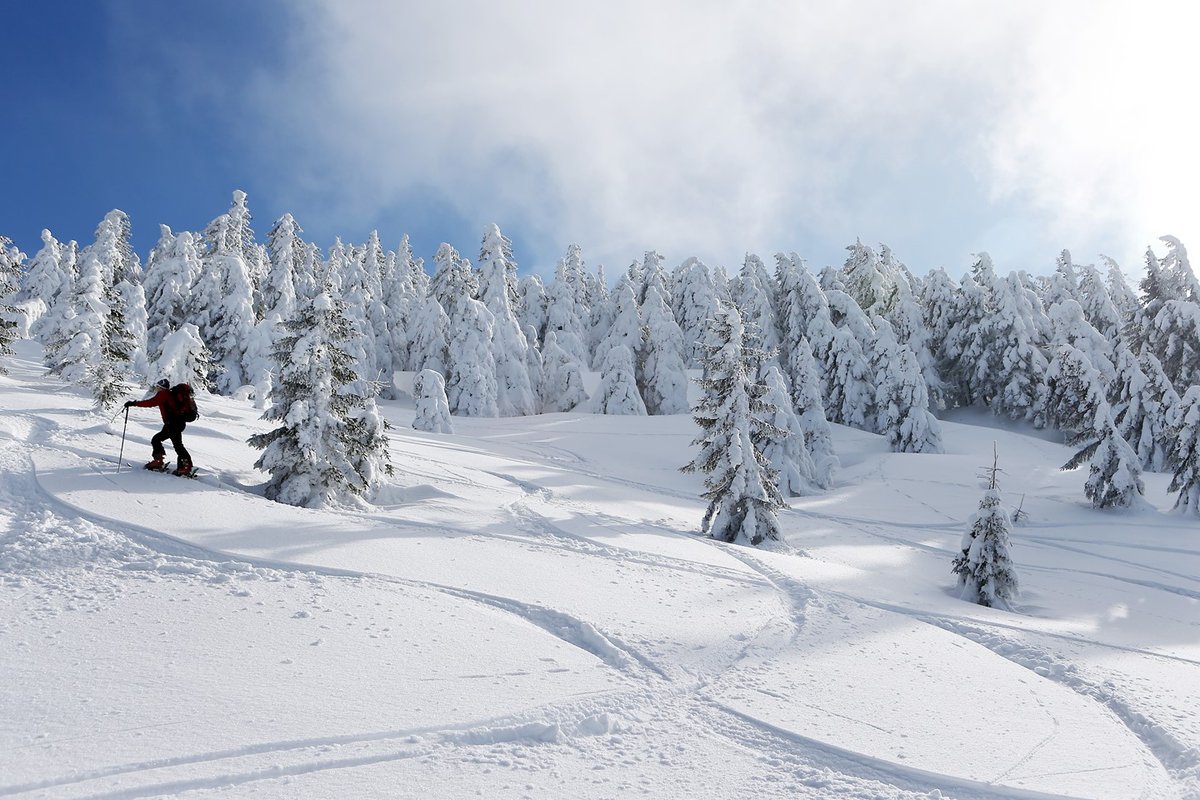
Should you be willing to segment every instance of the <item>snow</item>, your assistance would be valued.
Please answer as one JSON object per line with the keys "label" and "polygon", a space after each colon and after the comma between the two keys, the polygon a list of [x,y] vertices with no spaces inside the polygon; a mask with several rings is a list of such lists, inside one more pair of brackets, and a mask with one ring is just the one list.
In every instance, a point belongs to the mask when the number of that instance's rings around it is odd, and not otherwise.
{"label": "snow", "polygon": [[[841,466],[828,492],[791,500],[779,519],[788,547],[763,549],[724,545],[696,535],[704,507],[700,476],[681,474],[697,430],[688,415],[635,417],[567,413],[497,419],[456,417],[453,435],[412,430],[412,400],[385,402],[395,474],[368,508],[307,510],[267,501],[247,437],[269,427],[248,401],[212,396],[184,434],[203,476],[188,480],[142,471],[155,420],[131,414],[118,470],[123,420],[97,417],[90,396],[43,374],[40,347],[18,340],[9,376],[0,376],[0,797],[526,797],[785,798],[1196,798],[1200,796],[1200,550],[1195,519],[1172,514],[1167,474],[1145,473],[1150,508],[1116,512],[1092,510],[1082,492],[1086,471],[1059,472],[1071,449],[1020,427],[964,412],[942,421],[945,454],[892,454],[884,437],[832,425]],[[984,490],[978,477],[995,444],[1005,507],[1030,516],[1011,533],[1022,593],[1010,612],[962,602],[949,566]]]}

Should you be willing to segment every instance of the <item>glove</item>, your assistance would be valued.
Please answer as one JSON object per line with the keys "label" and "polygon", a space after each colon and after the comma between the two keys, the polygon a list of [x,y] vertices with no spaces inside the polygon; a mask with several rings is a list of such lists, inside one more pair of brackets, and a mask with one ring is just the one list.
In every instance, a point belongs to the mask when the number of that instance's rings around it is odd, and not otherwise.
{"label": "glove", "polygon": [[133,406],[135,404],[134,401],[130,400],[131,401],[126,401],[124,404],[124,408],[129,408]]}

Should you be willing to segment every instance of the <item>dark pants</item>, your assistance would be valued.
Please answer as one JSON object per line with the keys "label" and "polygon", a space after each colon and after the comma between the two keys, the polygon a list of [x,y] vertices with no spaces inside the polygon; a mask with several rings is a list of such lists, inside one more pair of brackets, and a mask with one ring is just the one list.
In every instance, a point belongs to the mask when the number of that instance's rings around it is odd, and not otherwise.
{"label": "dark pants", "polygon": [[184,446],[182,440],[182,434],[187,423],[181,422],[165,422],[161,431],[152,437],[151,441],[152,447],[152,453],[155,458],[160,458],[165,455],[164,440],[170,440],[180,463],[191,463],[190,455]]}

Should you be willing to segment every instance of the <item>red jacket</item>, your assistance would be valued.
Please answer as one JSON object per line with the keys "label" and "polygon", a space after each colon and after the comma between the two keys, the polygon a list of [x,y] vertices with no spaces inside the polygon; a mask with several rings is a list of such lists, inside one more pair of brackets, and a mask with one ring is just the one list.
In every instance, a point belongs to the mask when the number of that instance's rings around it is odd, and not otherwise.
{"label": "red jacket", "polygon": [[154,396],[144,400],[134,402],[133,405],[140,407],[159,407],[161,416],[164,423],[169,421],[169,416],[175,415],[172,400],[172,395],[169,389],[159,387]]}

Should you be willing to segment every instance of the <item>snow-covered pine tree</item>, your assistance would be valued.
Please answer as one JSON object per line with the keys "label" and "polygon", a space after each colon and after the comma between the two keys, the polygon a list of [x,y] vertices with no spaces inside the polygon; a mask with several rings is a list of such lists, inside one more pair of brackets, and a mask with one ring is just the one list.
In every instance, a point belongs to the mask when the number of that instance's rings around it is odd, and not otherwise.
{"label": "snow-covered pine tree", "polygon": [[1192,385],[1200,384],[1200,306],[1190,301],[1170,299],[1164,302],[1149,323],[1148,333],[1143,352],[1150,352],[1158,358],[1164,370],[1177,390],[1182,392]]}
{"label": "snow-covered pine tree", "polygon": [[[426,294],[428,279],[424,273],[422,260],[414,257],[409,238],[406,233],[402,238],[383,281],[384,304],[389,318],[388,323],[392,373],[411,369],[413,343],[418,333],[415,323],[415,318]],[[385,377],[384,397],[394,397],[394,378]]]}
{"label": "snow-covered pine tree", "polygon": [[862,244],[861,240],[856,240],[856,244],[845,247],[849,255],[840,271],[840,281],[844,290],[858,304],[865,314],[869,316],[886,314],[890,309],[888,301],[893,298],[894,276],[885,275],[881,267],[879,255],[870,247]]}
{"label": "snow-covered pine tree", "polygon": [[1103,276],[1095,265],[1088,264],[1078,267],[1079,289],[1079,302],[1086,320],[1096,330],[1109,342],[1110,348],[1115,348],[1120,341],[1123,327],[1121,315],[1111,297]]}
{"label": "snow-covered pine tree", "polygon": [[1101,402],[1096,406],[1091,431],[1073,438],[1073,444],[1087,443],[1062,467],[1063,471],[1076,469],[1085,462],[1089,462],[1089,477],[1085,484],[1085,494],[1095,508],[1127,508],[1143,505],[1144,485],[1137,456],[1115,426],[1108,402]]}
{"label": "snow-covered pine tree", "polygon": [[513,307],[517,297],[516,282],[517,266],[512,254],[512,244],[494,223],[485,228],[479,257],[480,279],[480,300],[493,316],[492,349],[496,373],[497,395],[496,402],[500,416],[522,416],[536,413],[536,401],[530,381],[528,354],[530,346],[518,322]]}
{"label": "snow-covered pine tree", "polygon": [[442,306],[433,294],[428,294],[415,308],[411,320],[413,332],[409,348],[408,362],[410,370],[415,371],[430,369],[445,375],[448,371],[448,352],[450,332],[450,320]]}
{"label": "snow-covered pine tree", "polygon": [[414,377],[413,388],[415,411],[412,427],[417,430],[434,433],[449,434],[454,433],[445,386],[445,381],[442,375],[434,370],[422,370]]}
{"label": "snow-covered pine tree", "polygon": [[576,356],[558,345],[556,331],[548,331],[542,351],[543,370],[542,389],[542,410],[547,413],[572,411],[588,401],[588,397],[582,377],[583,366]]}
{"label": "snow-covered pine tree", "polygon": [[909,347],[898,342],[889,323],[880,316],[874,319],[876,329],[871,349],[873,373],[876,378],[877,429],[886,436],[894,452],[911,453],[943,453],[940,424],[928,409],[928,397],[925,381],[916,358]]}
{"label": "snow-covered pine tree", "polygon": [[985,372],[980,377],[986,383],[985,394],[993,413],[1015,419],[1029,418],[1037,401],[1039,385],[1048,367],[1048,361],[1038,345],[1038,336],[1029,299],[1017,273],[1011,272],[998,285],[994,296],[995,302],[991,323],[992,340],[989,346]]}
{"label": "snow-covered pine tree", "polygon": [[496,367],[492,349],[492,341],[494,329],[494,317],[480,301],[466,297],[458,300],[450,317],[447,356],[447,393],[451,412],[457,416],[498,417]]}
{"label": "snow-covered pine tree", "polygon": [[526,349],[525,364],[531,391],[533,395],[533,413],[542,413],[542,397],[544,365],[541,349],[537,343],[537,332],[530,326],[524,330],[525,340],[531,344]]}
{"label": "snow-covered pine tree", "polygon": [[782,495],[799,496],[814,494],[817,490],[817,469],[807,447],[803,426],[793,407],[785,377],[777,364],[769,364],[764,380],[767,391],[763,398],[765,405],[774,407],[775,411],[770,421],[773,428],[785,432],[783,436],[772,435],[771,429],[767,428],[766,441],[763,447],[764,460],[777,472],[777,487]]}
{"label": "snow-covered pine tree", "polygon": [[822,388],[827,420],[866,430],[874,430],[874,388],[864,344],[874,335],[870,325],[853,299],[840,290],[832,289],[825,292],[829,305],[827,310],[823,309],[810,321],[809,338],[817,363],[821,365]]}
{"label": "snow-covered pine tree", "polygon": [[689,380],[684,366],[683,355],[684,346],[682,333],[665,301],[659,294],[658,286],[651,284],[647,289],[643,309],[645,346],[644,350],[641,387],[647,411],[651,415],[679,414],[688,411],[687,389]]}
{"label": "snow-covered pine tree", "polygon": [[[924,315],[902,264],[898,264],[897,271],[892,277],[892,294],[883,304],[889,310],[883,316],[891,325],[898,342],[911,350],[918,364],[925,383],[930,408],[942,408],[946,407],[945,388],[938,370],[934,347],[924,321]],[[890,251],[884,245],[884,250],[890,259]]]}
{"label": "snow-covered pine tree", "polygon": [[355,368],[360,380],[378,384],[381,373],[378,361],[379,346],[376,341],[375,328],[372,318],[372,309],[377,303],[377,296],[380,291],[378,273],[373,274],[367,266],[366,249],[358,247],[344,247],[344,257],[335,260],[331,252],[331,263],[340,263],[341,280],[340,297],[345,302],[347,317],[360,335],[351,338],[355,352]]}
{"label": "snow-covered pine tree", "polygon": [[462,257],[454,247],[446,243],[442,243],[434,255],[435,270],[430,282],[429,290],[437,299],[450,318],[454,320],[456,311],[455,306],[461,301],[475,299],[478,295],[478,279],[468,260]]}
{"label": "snow-covered pine tree", "polygon": [[1078,301],[1079,293],[1079,284],[1077,271],[1070,252],[1064,249],[1057,258],[1055,271],[1050,277],[1042,299],[1047,310],[1060,303],[1070,300]]}
{"label": "snow-covered pine tree", "polygon": [[263,452],[254,466],[271,474],[265,490],[267,498],[288,504],[318,508],[348,503],[372,491],[381,474],[391,474],[385,427],[378,415],[374,395],[364,395],[353,390],[357,382],[349,340],[357,334],[346,315],[343,302],[323,292],[311,300],[301,301],[295,316],[283,323],[286,333],[277,344],[275,355],[279,376],[274,395],[275,401],[262,418],[280,423],[274,430],[251,436],[248,443]]}
{"label": "snow-covered pine tree", "polygon": [[167,225],[160,225],[160,240],[152,250],[147,262],[143,283],[147,305],[147,350],[150,358],[156,362],[162,354],[163,341],[173,331],[180,329],[183,324],[191,322],[190,308],[192,287],[203,271],[199,250],[190,232],[173,233]]}
{"label": "snow-covered pine tree", "polygon": [[804,434],[805,444],[814,465],[814,481],[818,487],[827,488],[832,485],[832,473],[840,465],[834,449],[831,427],[826,418],[821,395],[816,363],[807,338],[802,338],[793,348],[790,362],[793,374],[791,399],[793,408]]}
{"label": "snow-covered pine tree", "polygon": [[781,339],[775,310],[777,286],[758,255],[747,253],[740,275],[731,285],[734,301],[747,325],[753,324],[757,328],[764,352],[769,353],[768,358],[775,358],[780,348]]}
{"label": "snow-covered pine tree", "polygon": [[684,358],[686,367],[698,368],[702,362],[704,333],[719,306],[719,293],[710,270],[702,261],[694,257],[688,259],[681,264],[674,297],[674,314],[682,332],[685,349]]}
{"label": "snow-covered pine tree", "polygon": [[255,377],[247,373],[244,357],[256,321],[253,278],[244,253],[253,246],[253,234],[245,226],[248,222],[244,192],[235,191],[232,211],[215,218],[204,231],[200,245],[203,272],[195,283],[191,297],[192,318],[220,369],[217,380],[218,390],[229,395]]}
{"label": "snow-covered pine tree", "polygon": [[693,443],[701,448],[696,457],[681,469],[685,472],[700,472],[706,475],[704,497],[709,503],[701,524],[702,532],[718,540],[753,545],[782,539],[776,512],[786,506],[777,487],[778,477],[762,452],[768,437],[782,437],[785,433],[773,430],[771,422],[776,410],[765,403],[767,388],[756,380],[757,365],[762,362],[763,354],[752,349],[740,314],[731,303],[720,308],[712,323],[713,331],[703,362],[704,376],[699,380],[704,395],[694,410],[694,418],[701,431]]}
{"label": "snow-covered pine tree", "polygon": [[1068,438],[1092,429],[1097,406],[1106,402],[1105,388],[1099,374],[1082,351],[1069,345],[1061,345],[1048,367],[1044,379],[1039,387],[1039,394],[1031,417],[1036,427],[1054,427],[1068,434]]}
{"label": "snow-covered pine tree", "polygon": [[[628,276],[623,276],[614,289],[613,296],[616,311],[612,325],[597,347],[593,359],[593,369],[602,370],[608,351],[614,347],[621,346],[627,347],[635,359],[639,358],[644,346],[642,320],[636,297],[634,286]],[[560,345],[563,340],[560,333]]]}
{"label": "snow-covered pine tree", "polygon": [[652,250],[644,252],[641,272],[642,280],[641,284],[637,289],[637,298],[639,305],[644,304],[647,292],[650,287],[655,287],[664,301],[669,307],[673,301],[670,277],[665,269],[663,256],[656,251]]}
{"label": "snow-covered pine tree", "polygon": [[521,278],[518,284],[519,301],[516,311],[518,321],[523,331],[532,328],[537,335],[533,342],[541,342],[541,333],[545,328],[547,313],[547,297],[544,285],[540,277],[534,273]]}
{"label": "snow-covered pine tree", "polygon": [[586,364],[590,363],[589,334],[577,300],[575,288],[572,284],[570,274],[566,272],[565,262],[560,261],[558,272],[555,279],[547,289],[547,306],[545,327],[540,336],[544,342],[549,332],[554,332],[559,346],[568,352],[580,362]]}
{"label": "snow-covered pine tree", "polygon": [[[12,343],[17,339],[18,327],[16,320],[17,309],[12,303],[18,293],[20,277],[19,273],[20,263],[17,257],[17,252],[7,237],[0,236],[0,357],[13,355]],[[0,361],[0,375],[7,375],[7,369],[2,361]]]}
{"label": "snow-covered pine tree", "polygon": [[152,370],[154,376],[167,379],[171,384],[188,383],[196,390],[211,390],[213,386],[211,376],[214,369],[211,355],[200,336],[197,327],[190,323],[183,323],[180,328],[167,335],[159,345],[159,356]]}
{"label": "snow-covered pine tree", "polygon": [[1116,360],[1117,378],[1110,387],[1109,397],[1117,430],[1134,450],[1143,469],[1162,471],[1168,466],[1174,442],[1171,422],[1174,418],[1180,402],[1179,396],[1171,385],[1156,358],[1150,352],[1136,358],[1130,349],[1122,344],[1118,347]]}
{"label": "snow-covered pine tree", "polygon": [[26,264],[23,274],[19,279],[19,290],[15,298],[20,301],[29,300],[41,301],[48,309],[69,282],[70,276],[63,271],[62,262],[64,246],[54,237],[48,229],[43,229],[41,233],[42,246]]}
{"label": "snow-covered pine tree", "polygon": [[994,309],[996,280],[993,264],[988,253],[980,253],[968,274],[964,275],[957,294],[950,325],[941,349],[940,370],[947,384],[949,405],[969,406],[985,400],[981,378],[985,374],[988,350],[992,341],[991,328]]}
{"label": "snow-covered pine tree", "polygon": [[1053,333],[1047,349],[1051,352],[1057,352],[1061,346],[1070,346],[1082,351],[1099,374],[1102,382],[1107,387],[1115,377],[1115,369],[1113,365],[1113,344],[1086,320],[1081,304],[1073,299],[1066,299],[1050,307],[1049,314],[1053,327]]}
{"label": "snow-covered pine tree", "polygon": [[98,409],[109,410],[125,395],[135,341],[124,318],[124,301],[111,280],[128,268],[120,262],[127,256],[121,252],[119,231],[113,231],[124,216],[112,211],[98,229],[97,245],[88,246],[80,255],[80,275],[74,286],[71,302],[74,314],[62,324],[58,336],[47,344],[44,357],[51,374],[59,375],[69,382],[91,388]]}
{"label": "snow-covered pine tree", "polygon": [[589,402],[588,410],[592,413],[599,414],[641,416],[647,415],[647,409],[638,389],[635,371],[635,356],[628,346],[621,344],[615,344],[606,351],[600,370],[601,376],[600,384]]}
{"label": "snow-covered pine tree", "polygon": [[596,347],[611,326],[615,310],[612,304],[603,265],[598,265],[595,273],[585,273],[587,319],[582,321],[586,330],[588,353],[594,352]]}
{"label": "snow-covered pine tree", "polygon": [[1163,278],[1174,298],[1200,304],[1200,283],[1191,267],[1186,249],[1181,241],[1173,236],[1167,235],[1159,238],[1167,247],[1168,252],[1160,261]]}
{"label": "snow-covered pine tree", "polygon": [[1130,328],[1136,323],[1137,314],[1140,309],[1140,300],[1137,294],[1130,286],[1118,263],[1113,259],[1107,256],[1101,256],[1106,266],[1107,288],[1110,299],[1117,311],[1120,322],[1120,333],[1122,341],[1132,345],[1138,339]]}
{"label": "snow-covered pine tree", "polygon": [[1192,386],[1186,392],[1180,402],[1175,429],[1176,443],[1173,455],[1174,472],[1168,491],[1180,493],[1173,509],[1178,513],[1188,515],[1200,515],[1200,386]]}
{"label": "snow-covered pine tree", "polygon": [[[75,313],[71,303],[75,283],[78,277],[78,262],[79,248],[77,242],[73,241],[59,245],[58,260],[59,279],[58,287],[47,300],[47,310],[31,325],[30,335],[45,344],[59,337],[63,326]],[[28,273],[24,280],[32,280]]]}
{"label": "snow-covered pine tree", "polygon": [[81,258],[95,257],[99,263],[106,299],[115,323],[121,326],[104,345],[125,355],[120,360],[129,362],[118,370],[125,376],[131,370],[145,377],[148,371],[146,346],[147,324],[146,298],[142,283],[142,272],[140,260],[132,247],[131,223],[127,213],[115,208],[108,213],[97,227],[94,242],[86,248]]}
{"label": "snow-covered pine tree", "polygon": [[979,510],[970,518],[970,528],[964,533],[961,543],[961,554],[954,559],[952,570],[958,577],[962,599],[985,606],[1009,609],[1018,592],[1019,584],[1011,554],[1010,538],[1012,525],[1008,513],[1003,509],[1001,497],[996,480],[998,469],[994,460],[993,465],[988,471],[990,475],[989,485],[979,505]]}

